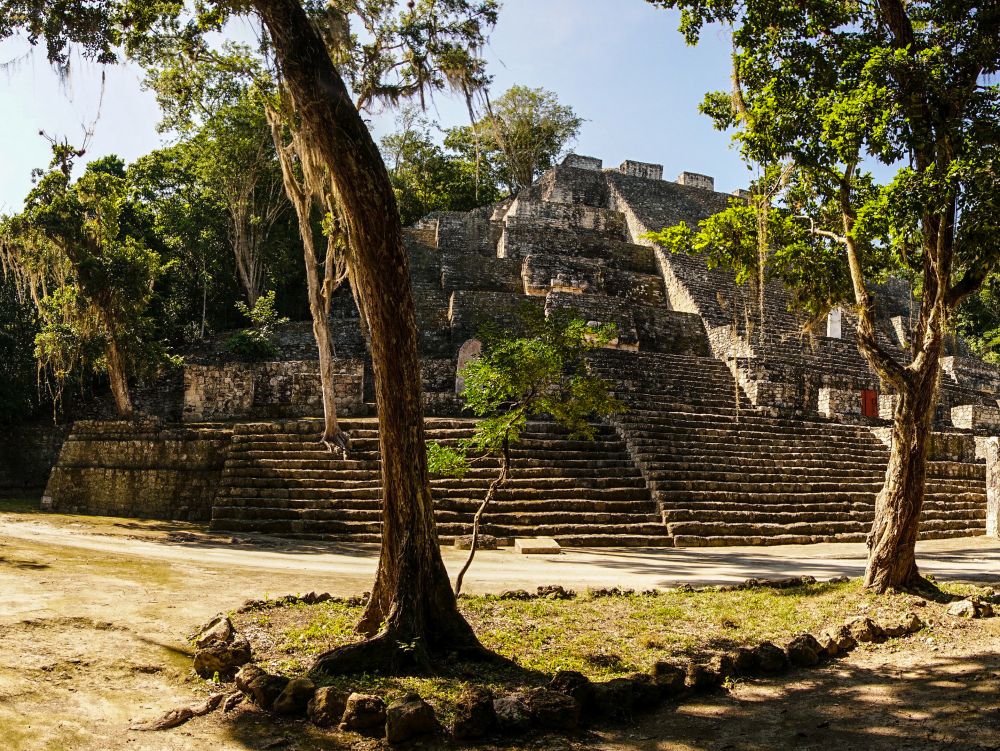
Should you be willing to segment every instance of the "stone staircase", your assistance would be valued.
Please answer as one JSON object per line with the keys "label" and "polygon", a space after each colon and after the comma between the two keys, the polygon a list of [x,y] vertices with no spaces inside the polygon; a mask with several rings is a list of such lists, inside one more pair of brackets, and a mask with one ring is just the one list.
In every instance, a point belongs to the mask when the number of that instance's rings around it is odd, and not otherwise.
{"label": "stone staircase", "polygon": [[[736,387],[729,369],[715,358],[637,352],[604,351],[593,354],[593,369],[616,383],[618,396],[632,408],[613,420],[647,481],[674,542],[677,546],[777,544],[864,540],[873,518],[875,497],[882,485],[888,450],[867,428],[828,421],[784,417],[777,411],[752,408]],[[921,526],[923,538],[938,538],[983,534],[985,527],[985,466],[954,462],[932,462]]]}
{"label": "stone staircase", "polygon": [[[213,512],[212,529],[262,532],[376,543],[380,536],[380,486],[377,423],[373,418],[343,421],[352,441],[349,459],[333,456],[318,444],[319,423],[312,420],[238,424]],[[513,453],[511,479],[486,513],[484,532],[505,540],[517,537],[551,536],[566,546],[662,546],[672,544],[642,476],[630,458],[627,448],[611,427],[599,427],[596,442],[571,440],[552,423],[532,423]],[[472,518],[498,468],[495,459],[480,457],[464,478],[436,478],[432,484],[438,530],[444,544],[471,531]],[[428,418],[426,438],[449,445],[472,434],[473,419]]]}

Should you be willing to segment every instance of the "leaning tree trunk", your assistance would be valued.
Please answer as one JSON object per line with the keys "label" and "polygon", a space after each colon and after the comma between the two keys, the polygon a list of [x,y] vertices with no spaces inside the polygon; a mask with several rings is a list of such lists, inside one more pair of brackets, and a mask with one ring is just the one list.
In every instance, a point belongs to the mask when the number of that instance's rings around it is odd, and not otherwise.
{"label": "leaning tree trunk", "polygon": [[305,174],[300,178],[296,173],[296,161],[303,172],[309,172],[302,155],[297,152],[295,139],[286,147],[282,141],[283,120],[280,110],[268,107],[266,113],[275,149],[281,168],[282,180],[287,197],[293,205],[303,246],[309,306],[318,353],[321,396],[324,413],[324,429],[320,439],[328,448],[335,444],[346,457],[350,442],[339,426],[335,398],[335,375],[334,366],[335,352],[329,321],[330,297],[341,280],[331,278],[333,267],[333,246],[328,247],[323,279],[320,278],[319,269],[320,265],[316,256],[314,231],[312,223],[315,200],[310,185],[310,174]]}
{"label": "leaning tree trunk", "polygon": [[459,611],[438,546],[427,467],[414,304],[397,205],[380,154],[319,37],[298,0],[253,0],[253,4],[271,34],[282,76],[290,94],[307,147],[312,148],[330,175],[333,197],[342,213],[343,227],[350,250],[351,279],[369,329],[378,414],[383,485],[382,546],[375,586],[359,630],[373,638],[320,656],[314,668],[322,673],[404,669],[427,666],[432,652],[484,653],[472,630]]}

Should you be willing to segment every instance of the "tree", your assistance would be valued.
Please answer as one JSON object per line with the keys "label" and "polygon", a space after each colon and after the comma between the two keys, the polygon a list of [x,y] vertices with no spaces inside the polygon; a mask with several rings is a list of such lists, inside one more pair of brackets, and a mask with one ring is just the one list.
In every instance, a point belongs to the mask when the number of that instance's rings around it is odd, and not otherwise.
{"label": "tree", "polygon": [[513,86],[495,102],[485,101],[483,116],[471,125],[452,129],[445,140],[445,146],[477,164],[484,163],[486,171],[497,174],[501,182],[513,191],[530,186],[538,175],[555,165],[575,140],[584,121],[569,106],[560,104],[555,93],[541,88],[533,89],[523,86]]}
{"label": "tree", "polygon": [[149,339],[150,322],[146,315],[155,281],[166,269],[157,252],[150,247],[149,224],[140,207],[129,199],[123,162],[112,156],[91,163],[79,181],[71,182],[72,162],[83,153],[64,143],[53,143],[54,159],[26,198],[24,211],[0,224],[0,248],[4,269],[31,295],[41,324],[35,340],[36,357],[57,384],[57,398],[68,376],[80,365],[107,373],[118,415],[131,418],[133,409],[128,383],[129,375],[163,354]]}
{"label": "tree", "polygon": [[463,580],[477,551],[480,526],[485,510],[511,475],[511,447],[517,446],[529,419],[549,416],[568,431],[572,438],[594,440],[596,434],[592,419],[623,412],[624,405],[613,396],[610,382],[589,373],[586,357],[588,352],[603,346],[616,337],[615,324],[593,328],[569,309],[555,310],[548,318],[535,308],[527,308],[522,317],[522,330],[485,334],[483,356],[469,362],[459,373],[464,380],[466,406],[480,419],[471,438],[452,448],[433,442],[427,445],[432,475],[463,476],[469,468],[470,454],[498,456],[499,469],[474,517],[470,553],[456,579],[455,594],[460,594]]}
{"label": "tree", "polygon": [[289,203],[284,193],[281,173],[269,127],[260,101],[256,101],[252,91],[242,90],[232,102],[227,102],[210,113],[196,133],[191,136],[187,144],[193,156],[193,168],[199,181],[225,208],[228,219],[228,235],[240,281],[250,307],[255,305],[262,292],[265,281],[264,254],[265,246],[275,225],[289,209]]}
{"label": "tree", "polygon": [[955,330],[970,346],[976,355],[993,364],[1000,364],[1000,279],[994,270],[987,278],[977,294],[968,298],[955,317]]}
{"label": "tree", "polygon": [[[767,165],[791,161],[798,176],[796,191],[785,196],[785,206],[835,253],[849,273],[858,322],[858,347],[870,365],[895,395],[891,449],[884,486],[877,497],[865,585],[877,591],[921,585],[914,549],[924,492],[927,460],[945,334],[957,306],[978,288],[997,261],[998,233],[996,222],[1000,157],[1000,91],[990,77],[1000,66],[995,40],[1000,29],[1000,8],[965,2],[879,0],[865,5],[826,1],[780,6],[757,0],[649,0],[657,5],[682,9],[681,31],[694,44],[706,23],[719,22],[733,27],[734,92],[709,94],[703,107],[720,128],[736,127],[736,138],[747,161]],[[899,360],[879,343],[875,325],[876,298],[868,268],[880,253],[916,276],[920,298],[908,360]],[[863,167],[874,160],[896,170],[889,184],[877,185]]]}
{"label": "tree", "polygon": [[[436,653],[457,653],[482,657],[487,655],[458,609],[438,547],[427,469],[414,305],[399,215],[387,170],[320,32],[298,0],[253,0],[251,7],[264,24],[277,59],[279,78],[293,108],[286,126],[294,129],[337,203],[339,235],[344,239],[351,284],[369,328],[380,431],[383,508],[382,550],[374,590],[359,629],[372,638],[320,657],[315,668],[331,672],[428,667]],[[122,9],[111,0],[97,3],[40,4],[6,0],[0,38],[26,27],[37,41],[44,32],[49,59],[60,65],[70,43],[77,39],[93,57],[113,59]],[[481,9],[495,16],[494,3],[419,1],[401,12],[425,33],[413,37],[433,44],[432,55],[415,55],[409,38],[396,53],[404,62],[390,65],[390,71],[414,69],[419,74],[417,91],[431,91],[444,77],[442,70],[460,71],[447,79],[465,87],[475,59],[465,47],[434,36],[440,15]],[[165,6],[129,6],[128,32],[155,38],[157,15]],[[484,16],[461,23],[464,41],[482,35]],[[209,27],[209,23],[193,23],[194,33]],[[460,59],[471,64],[458,68]]]}
{"label": "tree", "polygon": [[274,339],[274,327],[287,323],[288,319],[280,317],[275,306],[275,294],[273,290],[259,296],[255,304],[251,307],[239,300],[236,304],[237,309],[250,322],[251,327],[238,332],[229,338],[226,343],[228,350],[246,361],[259,361],[275,356],[277,349]]}
{"label": "tree", "polygon": [[37,318],[30,302],[14,283],[13,279],[0,273],[0,424],[11,426],[31,416],[39,404],[35,375],[35,362],[31,355],[37,332]]}
{"label": "tree", "polygon": [[383,489],[382,547],[375,585],[360,629],[372,638],[320,656],[314,666],[318,671],[339,672],[429,664],[432,652],[484,653],[471,628],[459,612],[439,550],[426,461],[414,304],[398,211],[386,168],[362,118],[353,106],[346,87],[309,17],[296,0],[254,0],[254,6],[270,33],[300,133],[317,164],[324,168],[346,240],[352,285],[369,328],[379,418]]}
{"label": "tree", "polygon": [[410,109],[400,118],[401,130],[383,137],[381,144],[383,155],[386,160],[404,227],[410,225],[433,211],[464,211],[496,202],[503,196],[494,170],[478,168],[475,161],[444,149],[432,138],[429,122]]}
{"label": "tree", "polygon": [[[337,446],[346,453],[349,441],[336,422],[334,350],[328,319],[333,294],[344,280],[351,280],[350,244],[342,229],[337,197],[331,190],[326,168],[311,150],[285,86],[269,40],[265,39],[259,50],[228,42],[215,49],[206,38],[205,31],[222,31],[231,9],[215,8],[186,19],[177,8],[157,17],[157,10],[146,11],[145,22],[126,37],[128,51],[151,70],[148,80],[166,111],[165,125],[184,128],[242,91],[251,92],[263,102],[286,193],[294,207],[303,244],[309,305],[319,354],[321,387],[325,421],[321,439],[328,447]],[[305,11],[352,89],[359,112],[380,104],[389,105],[449,87],[469,96],[486,83],[482,61],[476,53],[485,40],[484,31],[496,20],[495,0],[422,0],[400,8],[394,0],[338,0],[326,4],[308,3]],[[320,252],[318,224],[326,236],[325,253]],[[360,25],[362,34],[351,32]]]}

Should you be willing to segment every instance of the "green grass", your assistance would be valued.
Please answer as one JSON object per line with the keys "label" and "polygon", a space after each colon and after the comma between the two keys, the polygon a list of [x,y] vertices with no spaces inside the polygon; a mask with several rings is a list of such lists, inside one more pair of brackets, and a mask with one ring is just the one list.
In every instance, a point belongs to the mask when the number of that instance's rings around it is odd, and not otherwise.
{"label": "green grass", "polygon": [[[459,605],[485,646],[515,661],[519,667],[499,668],[447,660],[437,676],[426,678],[402,678],[367,675],[338,678],[330,682],[345,689],[374,692],[391,697],[413,690],[431,701],[447,717],[456,696],[470,683],[498,690],[543,683],[557,670],[578,670],[595,681],[647,671],[660,659],[682,664],[741,646],[755,646],[765,640],[783,642],[804,631],[815,633],[857,614],[891,617],[909,611],[915,598],[909,595],[871,595],[856,580],[837,584],[823,583],[782,590],[762,588],[749,590],[684,592],[677,590],[607,597],[582,596],[569,600],[502,600],[493,596],[462,597]],[[299,604],[234,615],[236,627],[250,637],[257,661],[273,671],[292,674],[305,672],[318,653],[358,639],[354,629],[364,608],[332,601],[312,606]],[[976,587],[948,584],[947,591],[966,594]]]}
{"label": "green grass", "polygon": [[0,513],[28,513],[39,512],[39,498],[0,497]]}

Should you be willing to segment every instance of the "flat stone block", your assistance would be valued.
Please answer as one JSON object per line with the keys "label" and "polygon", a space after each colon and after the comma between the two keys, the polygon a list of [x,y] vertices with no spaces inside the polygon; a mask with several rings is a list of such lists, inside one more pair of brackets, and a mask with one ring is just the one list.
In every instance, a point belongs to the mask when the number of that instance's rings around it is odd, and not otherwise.
{"label": "flat stone block", "polygon": [[516,553],[528,555],[551,554],[557,554],[561,552],[561,548],[558,542],[552,538],[542,537],[535,538],[516,538],[514,542],[514,549]]}

